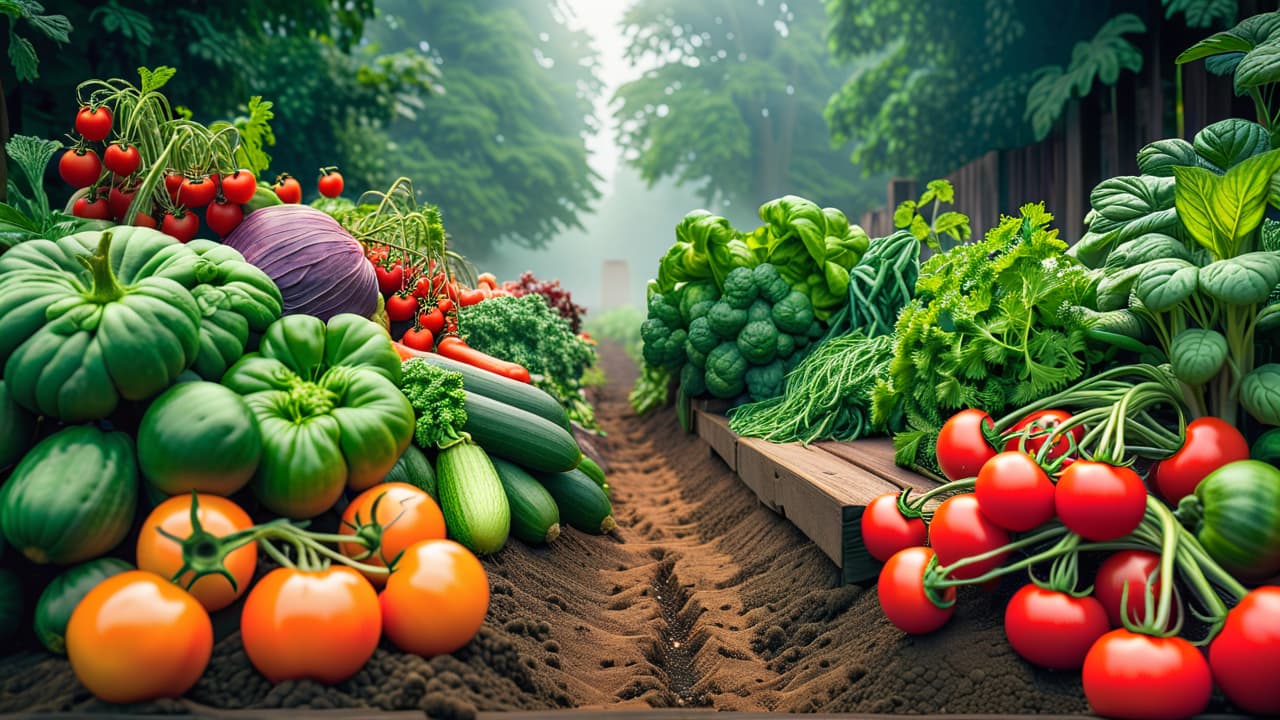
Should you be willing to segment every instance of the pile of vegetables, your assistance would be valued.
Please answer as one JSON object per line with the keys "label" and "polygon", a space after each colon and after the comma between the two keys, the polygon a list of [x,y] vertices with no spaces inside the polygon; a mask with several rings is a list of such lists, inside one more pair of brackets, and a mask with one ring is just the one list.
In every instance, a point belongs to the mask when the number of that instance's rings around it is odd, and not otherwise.
{"label": "pile of vegetables", "polygon": [[[476,315],[474,337],[534,365],[555,388],[574,387],[594,353],[536,293],[516,299],[447,248],[437,209],[419,203],[407,179],[351,202],[337,168],[322,168],[315,206],[302,205],[299,182],[283,176],[274,188],[255,182],[269,161],[262,149],[270,103],[252,102],[252,118],[206,127],[173,115],[159,89],[173,72],[143,70],[141,88],[116,80],[82,85],[78,145],[61,158],[62,177],[80,188],[70,215],[48,209],[40,178],[58,144],[17,137],[8,146],[33,189],[4,212],[0,246],[0,551],[11,548],[5,564],[60,566],[32,609],[21,607],[27,577],[0,567],[0,644],[27,624],[50,653],[65,654],[83,686],[105,702],[130,703],[185,694],[205,672],[212,650],[212,615],[240,601],[239,632],[251,664],[272,683],[301,679],[340,683],[363,668],[383,638],[405,652],[429,656],[454,652],[471,641],[489,610],[489,582],[478,556],[500,551],[511,534],[528,543],[553,542],[564,524],[596,534],[615,528],[605,474],[579,450],[564,406],[532,384],[528,369],[470,347],[459,333],[459,309],[483,300],[508,300]],[[413,295],[409,330],[440,321],[424,352],[391,341],[390,296]],[[222,242],[198,238],[197,206]],[[528,328],[527,342],[551,339],[556,345],[500,345]],[[102,169],[92,146],[109,138]],[[254,583],[260,560],[274,567]],[[552,363],[579,363],[562,374]]]}

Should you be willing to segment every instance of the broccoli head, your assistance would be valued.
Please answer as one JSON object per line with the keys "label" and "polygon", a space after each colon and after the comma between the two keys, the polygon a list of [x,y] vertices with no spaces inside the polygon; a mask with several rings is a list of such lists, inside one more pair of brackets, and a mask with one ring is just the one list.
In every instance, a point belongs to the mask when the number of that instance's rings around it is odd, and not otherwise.
{"label": "broccoli head", "polygon": [[687,337],[686,331],[678,326],[674,329],[662,320],[651,318],[644,321],[641,326],[641,335],[643,342],[642,352],[646,363],[653,366],[677,370],[685,361],[684,345]]}
{"label": "broccoli head", "polygon": [[778,396],[783,394],[786,373],[783,361],[776,360],[771,363],[752,367],[747,370],[744,377],[746,386],[752,400],[759,401]]}
{"label": "broccoli head", "polygon": [[678,328],[683,326],[679,308],[668,301],[665,295],[656,292],[647,299],[648,319],[655,319],[661,321],[671,328]]}
{"label": "broccoli head", "polygon": [[698,397],[706,394],[707,390],[704,371],[692,364],[686,364],[681,372],[680,379],[681,387],[686,395],[690,397]]}
{"label": "broccoli head", "polygon": [[758,296],[758,289],[753,279],[752,270],[746,267],[737,267],[724,278],[722,299],[732,307],[743,310],[747,309]]}
{"label": "broccoli head", "polygon": [[748,322],[763,321],[768,321],[772,322],[771,307],[770,303],[762,299],[756,299],[747,310],[747,316]]}
{"label": "broccoli head", "polygon": [[715,397],[725,399],[733,398],[740,394],[745,387],[745,375],[747,368],[747,362],[742,356],[734,342],[724,342],[711,351],[707,358],[705,380],[708,392]]}
{"label": "broccoli head", "polygon": [[774,359],[778,345],[778,331],[772,323],[765,319],[747,323],[736,339],[737,347],[742,356],[750,363],[754,365],[766,365]]}
{"label": "broccoli head", "polygon": [[700,318],[705,317],[716,302],[716,300],[704,300],[697,303],[691,307],[687,319],[687,327]]}
{"label": "broccoli head", "polygon": [[700,370],[705,369],[707,354],[699,350],[686,340],[685,348],[687,364],[692,365]]}
{"label": "broccoli head", "polygon": [[415,358],[403,362],[400,389],[415,410],[416,418],[414,438],[416,444],[423,448],[446,448],[468,439],[462,430],[467,420],[465,405],[466,396],[463,386],[463,376],[459,373],[443,369],[420,358]]}
{"label": "broccoli head", "polygon": [[699,281],[684,284],[676,291],[679,299],[678,307],[684,326],[687,327],[695,316],[693,311],[696,306],[708,301],[713,303],[719,299],[719,293],[713,281]]}
{"label": "broccoli head", "polygon": [[790,292],[772,307],[772,320],[779,330],[793,334],[798,334],[806,332],[814,321],[812,305],[807,295],[797,290]]}
{"label": "broccoli head", "polygon": [[694,319],[688,330],[688,342],[690,346],[705,355],[721,342],[721,338],[713,331],[708,317]]}
{"label": "broccoli head", "polygon": [[789,334],[778,332],[777,352],[777,357],[784,359],[794,353],[797,348],[794,337]]}
{"label": "broccoli head", "polygon": [[721,300],[711,307],[707,315],[708,324],[711,330],[723,340],[734,340],[747,322],[747,310],[732,307],[726,300]]}
{"label": "broccoli head", "polygon": [[789,294],[792,289],[773,264],[763,263],[752,269],[753,280],[759,291],[760,295],[770,303],[778,303]]}

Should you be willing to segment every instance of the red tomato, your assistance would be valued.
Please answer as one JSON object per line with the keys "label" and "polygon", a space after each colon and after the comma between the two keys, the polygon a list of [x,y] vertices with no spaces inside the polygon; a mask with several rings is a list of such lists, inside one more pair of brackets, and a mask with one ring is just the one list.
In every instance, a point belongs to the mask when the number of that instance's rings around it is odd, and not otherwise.
{"label": "red tomato", "polygon": [[[947,622],[954,612],[954,604],[941,608],[934,604],[925,591],[923,584],[924,575],[930,561],[934,556],[934,551],[926,547],[909,547],[892,555],[882,568],[878,578],[877,591],[882,610],[891,623],[907,634],[926,634],[937,630]],[[944,602],[954,603],[956,589],[949,587],[942,594]]]}
{"label": "red tomato", "polygon": [[[980,510],[980,504],[974,493],[966,493],[948,498],[937,508],[929,525],[929,543],[937,554],[938,561],[945,566],[953,564],[959,560],[989,552],[1009,543],[1010,539],[1007,531],[987,518]],[[949,575],[958,579],[976,578],[1001,565],[1008,556],[1006,552],[981,562],[967,566]]]}
{"label": "red tomato", "polygon": [[1212,689],[1211,671],[1202,653],[1181,637],[1161,638],[1137,634],[1125,629],[1116,629],[1102,636],[1087,653],[1082,670],[1082,681],[1086,698],[1095,714],[1112,718],[1166,720],[1191,717],[1203,711],[1208,704]]}
{"label": "red tomato", "polygon": [[141,163],[141,156],[136,146],[119,143],[113,143],[105,149],[102,160],[104,165],[115,174],[122,177],[126,177],[136,172]]}
{"label": "red tomato", "polygon": [[217,186],[215,181],[207,177],[184,178],[177,192],[177,201],[189,208],[205,207],[214,200],[217,192]]}
{"label": "red tomato", "polygon": [[888,493],[875,498],[865,507],[860,520],[861,535],[863,543],[869,553],[877,560],[886,561],[898,551],[911,547],[924,545],[927,539],[927,531],[923,518],[906,518],[898,509],[898,493]]}
{"label": "red tomato", "polygon": [[433,350],[435,345],[435,339],[433,333],[429,330],[425,328],[409,328],[402,337],[401,342],[408,347],[424,352],[429,352]]}
{"label": "red tomato", "polygon": [[387,298],[385,306],[388,317],[391,321],[400,322],[412,320],[418,309],[418,298],[413,295],[397,293],[391,295]]}
{"label": "red tomato", "polygon": [[1078,598],[1062,592],[1046,589],[1029,582],[1016,592],[1007,605],[1005,615],[1005,632],[1010,644],[1019,655],[1035,665],[1054,670],[1073,670],[1081,667],[1088,652],[1095,641],[1110,630],[1106,612],[1096,598],[1088,596]]}
{"label": "red tomato", "polygon": [[344,187],[344,180],[342,175],[335,170],[323,170],[318,180],[318,190],[321,195],[328,198],[336,198],[342,194]]}
{"label": "red tomato", "polygon": [[112,216],[117,219],[123,219],[136,194],[137,186],[135,185],[122,188],[113,185],[109,191],[108,200],[109,205]]}
{"label": "red tomato", "polygon": [[97,181],[101,175],[102,169],[102,164],[96,152],[90,149],[73,151],[69,150],[62,155],[59,161],[59,173],[61,178],[71,186],[77,188],[88,187]]}
{"label": "red tomato", "polygon": [[166,213],[161,220],[160,230],[184,243],[188,242],[195,237],[199,229],[199,221],[195,213],[178,211],[183,213],[179,216]]}
{"label": "red tomato", "polygon": [[374,266],[380,291],[385,295],[389,295],[401,291],[404,281],[403,268],[400,262],[395,263],[388,269],[384,262],[378,262]]}
{"label": "red tomato", "polygon": [[437,302],[438,309],[443,313],[450,313],[454,308],[454,304],[452,300],[446,297],[442,297]]}
{"label": "red tomato", "polygon": [[[377,545],[377,549],[369,557],[362,557],[367,551],[365,545],[356,543],[340,543],[340,550],[346,556],[374,566],[387,567],[399,554],[418,542],[446,538],[446,528],[441,509],[426,491],[405,483],[394,482],[376,485],[364,491],[349,504],[344,512],[339,533],[345,535],[355,535],[366,538]],[[380,587],[385,584],[385,575],[365,575],[374,585]]]}
{"label": "red tomato", "polygon": [[[1025,449],[1025,453],[1036,456],[1052,431],[1060,425],[1071,419],[1072,415],[1066,411],[1049,409],[1029,414],[1012,427],[1009,432],[1018,434],[1006,441],[1004,451],[1019,451]],[[1056,439],[1053,446],[1048,452],[1045,459],[1050,460],[1056,459],[1065,455],[1082,442],[1085,434],[1083,426],[1077,425]]]}
{"label": "red tomato", "polygon": [[228,203],[240,205],[246,204],[253,198],[257,188],[256,179],[253,173],[244,169],[239,169],[232,174],[221,177],[220,186],[223,196]]}
{"label": "red tomato", "polygon": [[479,290],[462,290],[459,294],[459,302],[461,306],[465,307],[477,304],[485,299],[483,292]]}
{"label": "red tomato", "polygon": [[966,409],[957,413],[947,420],[940,431],[937,441],[937,457],[940,468],[948,479],[955,480],[975,477],[985,462],[996,454],[987,438],[986,433],[995,427],[990,415],[978,409]]}
{"label": "red tomato", "polygon": [[80,197],[73,203],[72,214],[77,217],[89,219],[95,219],[108,220],[112,219],[109,202],[107,199],[99,197],[96,198]]}
{"label": "red tomato", "polygon": [[302,191],[300,183],[294,178],[285,174],[281,174],[273,185],[274,191],[282,202],[288,204],[297,204],[301,202]]}
{"label": "red tomato", "polygon": [[434,307],[428,312],[419,313],[418,320],[418,324],[425,329],[430,330],[433,334],[438,335],[443,331],[445,323],[445,317],[438,307]]}
{"label": "red tomato", "polygon": [[294,568],[277,568],[261,579],[250,592],[244,604],[241,620],[241,634],[245,652],[254,667],[274,684],[289,680],[310,679],[329,684],[339,683],[357,673],[373,655],[382,632],[382,619],[376,591],[361,574],[344,565],[335,565],[319,571],[305,571]]}
{"label": "red tomato", "polygon": [[1099,542],[1115,539],[1130,533],[1139,525],[1145,513],[1147,494],[1143,480],[1130,468],[1113,466],[1105,463],[1081,460],[1073,463],[1060,475],[1055,492],[1055,511],[1066,527],[1088,540]]}
{"label": "red tomato", "polygon": [[98,698],[111,703],[135,703],[161,698],[178,698],[194,686],[205,670],[211,657],[213,638],[212,623],[206,610],[189,594],[159,575],[134,569],[101,581],[83,598],[72,613],[66,630],[66,650],[73,671],[82,684]]}
{"label": "red tomato", "polygon": [[164,176],[164,182],[166,190],[172,200],[177,203],[177,196],[185,177],[179,173],[171,172]]}
{"label": "red tomato", "polygon": [[461,545],[451,540],[427,540],[408,547],[380,596],[386,636],[401,650],[427,657],[454,652],[467,644],[483,624],[490,598],[488,578],[479,560]]}
{"label": "red tomato", "polygon": [[150,215],[140,212],[135,215],[132,226],[145,227],[153,229],[157,228],[156,220]]}
{"label": "red tomato", "polygon": [[[1122,550],[1112,554],[1100,565],[1095,577],[1094,594],[1102,604],[1113,628],[1123,627],[1122,619],[1126,614],[1128,619],[1136,623],[1145,622],[1145,598],[1148,581],[1159,568],[1161,558],[1157,553],[1140,550]],[[1161,583],[1158,579],[1151,588],[1152,597],[1159,597]],[[1123,616],[1121,606],[1126,584],[1128,588],[1128,597]]]}
{"label": "red tomato", "polygon": [[1054,517],[1055,486],[1043,469],[1038,465],[1032,456],[1016,451],[1005,451],[996,455],[983,465],[976,479],[974,492],[983,515],[1002,528],[1017,532],[1024,532],[1040,526]]}
{"label": "red tomato", "polygon": [[1228,699],[1239,708],[1258,715],[1280,715],[1280,685],[1275,678],[1275,670],[1280,667],[1280,587],[1264,586],[1252,590],[1228,614],[1224,626],[1209,648],[1209,661],[1214,679]]}
{"label": "red tomato", "polygon": [[[159,504],[146,518],[140,531],[136,550],[138,569],[155,573],[166,578],[173,578],[184,565],[182,545],[160,533],[160,528],[177,538],[188,539],[192,534],[191,512],[192,496],[185,494],[172,497]],[[236,587],[223,575],[206,575],[195,582],[187,591],[211,613],[229,606],[248,589],[256,569],[257,543],[249,543],[229,553],[224,560],[224,566],[236,580]],[[230,499],[201,493],[198,497],[198,517],[202,530],[215,537],[222,537],[251,528],[254,524],[247,514]],[[192,576],[190,571],[176,580],[185,589]]]}
{"label": "red tomato", "polygon": [[1229,423],[1216,417],[1201,417],[1187,424],[1184,444],[1174,455],[1157,463],[1153,468],[1151,476],[1161,496],[1173,506],[1182,498],[1193,493],[1200,481],[1211,472],[1228,463],[1249,458],[1250,454],[1249,444],[1239,430]]}
{"label": "red tomato", "polygon": [[105,106],[94,107],[84,106],[78,112],[74,124],[76,131],[86,140],[93,142],[99,142],[105,139],[110,132],[113,118],[109,107]]}
{"label": "red tomato", "polygon": [[243,220],[244,216],[242,206],[228,202],[218,201],[209,205],[205,212],[205,218],[208,225],[219,237],[225,237],[235,230]]}
{"label": "red tomato", "polygon": [[386,259],[389,255],[389,248],[383,245],[372,245],[367,248],[366,253],[367,258],[373,263],[376,264]]}
{"label": "red tomato", "polygon": [[497,280],[495,274],[488,272],[480,274],[477,279],[477,285],[488,285],[492,289],[497,287]]}

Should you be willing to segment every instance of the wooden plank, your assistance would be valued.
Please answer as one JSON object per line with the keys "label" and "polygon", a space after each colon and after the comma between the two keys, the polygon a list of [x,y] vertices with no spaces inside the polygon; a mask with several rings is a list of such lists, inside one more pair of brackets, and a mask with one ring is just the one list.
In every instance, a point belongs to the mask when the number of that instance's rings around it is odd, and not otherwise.
{"label": "wooden plank", "polygon": [[693,414],[697,418],[694,422],[695,431],[728,466],[732,470],[737,470],[738,466],[737,437],[728,427],[728,419],[722,415],[708,412],[704,410],[694,410]]}
{"label": "wooden plank", "polygon": [[821,449],[842,458],[903,489],[909,488],[924,492],[938,486],[937,482],[894,464],[892,439],[886,438],[868,438],[851,442],[824,441],[814,444]]}
{"label": "wooden plank", "polygon": [[772,444],[756,438],[740,438],[738,442],[737,473],[742,482],[757,495],[760,502],[770,509],[778,511],[776,484],[777,480],[774,464],[768,453],[768,446]]}

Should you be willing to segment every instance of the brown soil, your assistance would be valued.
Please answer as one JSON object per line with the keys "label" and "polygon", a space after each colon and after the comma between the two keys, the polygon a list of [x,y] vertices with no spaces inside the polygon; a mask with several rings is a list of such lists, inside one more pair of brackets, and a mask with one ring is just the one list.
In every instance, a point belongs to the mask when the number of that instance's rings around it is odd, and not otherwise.
{"label": "brown soil", "polygon": [[[488,621],[475,641],[456,655],[425,660],[383,647],[361,673],[334,688],[298,681],[273,687],[248,664],[234,629],[236,607],[215,618],[222,631],[209,671],[184,702],[154,703],[134,711],[182,711],[201,706],[425,709],[435,716],[470,718],[478,710],[621,706],[698,707],[748,711],[825,712],[1073,713],[1086,711],[1077,675],[1035,671],[1017,658],[1005,642],[1001,625],[1004,591],[963,593],[956,615],[943,632],[909,639],[883,619],[874,590],[840,585],[836,567],[786,521],[764,508],[696,438],[681,433],[671,410],[636,419],[625,401],[635,370],[619,351],[603,349],[609,381],[598,401],[598,413],[609,435],[595,443],[609,465],[619,531],[604,538],[568,531],[551,548],[533,549],[515,541],[488,561],[493,597]],[[0,660],[0,711],[113,710],[91,698],[77,683],[65,659],[30,650]]]}

